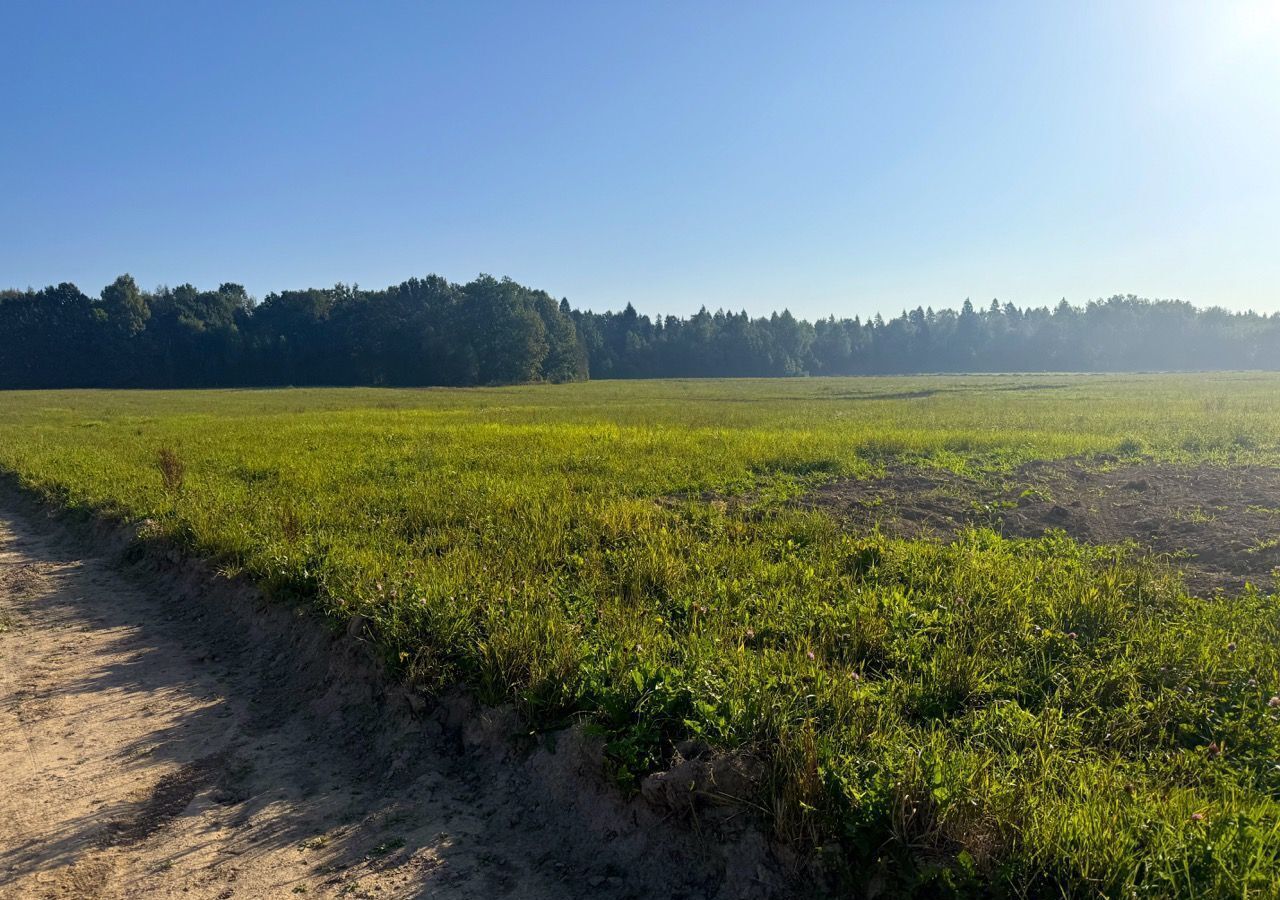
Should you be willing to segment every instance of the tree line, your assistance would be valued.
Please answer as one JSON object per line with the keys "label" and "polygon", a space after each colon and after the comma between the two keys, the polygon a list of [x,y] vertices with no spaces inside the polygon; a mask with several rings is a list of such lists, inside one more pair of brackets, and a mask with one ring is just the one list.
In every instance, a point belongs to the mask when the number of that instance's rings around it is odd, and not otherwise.
{"label": "tree line", "polygon": [[256,303],[238,283],[202,291],[191,285],[145,291],[124,274],[92,298],[68,282],[38,290],[0,290],[0,388],[321,385],[476,385],[611,378],[838,375],[943,372],[1044,371],[1115,371],[1280,368],[1280,316],[1194,307],[1186,302],[1117,296],[1079,306],[1024,307],[994,302],[981,310],[966,300],[959,310],[915,308],[893,318],[798,320],[785,310],[767,317],[703,309],[690,317],[640,315],[629,303],[621,312],[593,313],[511,280],[482,275],[463,286],[434,275],[375,291],[351,286],[277,292]]}
{"label": "tree line", "polygon": [[797,320],[788,311],[753,319],[745,313],[701,310],[687,319],[672,317],[648,319],[629,306],[621,313],[572,313],[587,350],[592,377],[765,376],[1062,371],[1148,371],[1280,368],[1280,315],[1234,312],[1217,307],[1201,310],[1184,301],[1149,300],[1126,294],[1075,306],[1063,300],[1054,307],[1019,307],[994,301],[984,310],[965,300],[960,310],[915,308],[893,318]]}
{"label": "tree line", "polygon": [[0,387],[176,387],[280,385],[469,385],[586,379],[588,362],[567,305],[509,280],[482,276],[463,286],[434,275],[373,292],[341,284],[331,288],[278,292],[255,304],[241,285],[229,283],[207,292],[188,284],[143,292],[129,275],[122,275],[93,299],[66,282],[37,291],[0,291]]}

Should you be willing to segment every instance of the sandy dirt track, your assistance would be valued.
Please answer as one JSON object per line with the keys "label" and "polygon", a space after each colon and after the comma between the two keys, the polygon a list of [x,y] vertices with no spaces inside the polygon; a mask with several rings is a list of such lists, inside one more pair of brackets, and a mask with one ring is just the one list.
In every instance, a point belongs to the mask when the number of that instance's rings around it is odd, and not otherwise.
{"label": "sandy dirt track", "polygon": [[[387,702],[297,658],[323,656],[325,637],[289,635],[289,626],[262,629],[158,587],[155,580],[120,568],[113,554],[78,543],[42,520],[0,513],[0,898],[504,897],[735,897],[769,894],[769,875],[756,865],[727,873],[723,855],[707,856],[681,836],[663,844],[626,804],[576,796],[579,789],[536,753],[512,762],[484,734],[470,743],[428,716],[409,730],[388,728]],[[292,612],[255,612],[280,621]]]}

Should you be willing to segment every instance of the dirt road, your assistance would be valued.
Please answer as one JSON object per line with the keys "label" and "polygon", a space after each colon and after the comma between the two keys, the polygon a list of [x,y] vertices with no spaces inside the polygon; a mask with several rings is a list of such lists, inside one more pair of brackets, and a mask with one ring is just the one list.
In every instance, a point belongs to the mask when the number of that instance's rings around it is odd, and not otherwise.
{"label": "dirt road", "polygon": [[330,638],[290,627],[287,611],[258,609],[246,620],[138,572],[121,572],[112,554],[94,555],[46,523],[0,513],[0,898],[20,898],[501,897],[735,897],[763,893],[769,877],[757,866],[735,873],[679,836],[661,840],[631,807],[582,793],[565,777],[566,767],[542,752],[513,761],[482,734],[469,744],[430,717],[403,727],[372,687],[341,683],[341,673],[316,668]]}

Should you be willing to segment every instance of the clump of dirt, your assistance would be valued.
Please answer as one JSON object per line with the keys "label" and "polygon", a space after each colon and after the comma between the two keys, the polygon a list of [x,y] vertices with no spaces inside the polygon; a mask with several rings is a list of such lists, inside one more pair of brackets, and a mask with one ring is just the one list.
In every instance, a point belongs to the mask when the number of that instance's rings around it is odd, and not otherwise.
{"label": "clump of dirt", "polygon": [[857,527],[879,527],[894,535],[947,537],[970,525],[989,527],[1009,537],[1037,537],[1056,529],[1087,543],[1137,542],[1156,554],[1168,556],[1184,573],[1189,589],[1200,592],[1240,590],[1247,582],[1270,591],[1280,562],[1280,469],[1256,466],[1227,467],[1204,464],[1188,466],[1151,462],[1104,467],[1078,460],[1026,464],[1001,482],[987,482],[942,471],[901,468],[875,479],[834,481],[819,488],[801,502],[826,510]]}
{"label": "clump of dirt", "polygon": [[708,745],[696,740],[685,740],[678,745],[670,770],[649,775],[641,785],[641,793],[651,805],[681,813],[691,813],[711,807],[724,807],[732,817],[740,814],[742,805],[750,800],[765,777],[765,764],[749,754],[714,753]]}

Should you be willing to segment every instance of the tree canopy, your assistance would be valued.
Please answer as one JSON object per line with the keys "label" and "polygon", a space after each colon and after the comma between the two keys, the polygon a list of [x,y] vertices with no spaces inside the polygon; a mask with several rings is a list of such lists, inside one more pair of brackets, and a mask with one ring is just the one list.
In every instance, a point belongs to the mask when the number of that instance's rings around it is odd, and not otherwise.
{"label": "tree canopy", "polygon": [[454,385],[577,380],[587,376],[587,362],[571,316],[548,294],[484,275],[463,286],[437,276],[409,280],[384,290],[370,291],[344,285],[271,294],[255,304],[241,285],[229,283],[207,292],[188,284],[144,292],[125,274],[92,299],[68,283],[38,291],[0,291],[0,387],[21,388],[80,386],[123,387],[179,387],[261,385]]}
{"label": "tree canopy", "polygon": [[0,291],[0,388],[298,385],[472,385],[610,378],[832,375],[1001,371],[1116,371],[1280,368],[1280,316],[1193,307],[1187,302],[1116,296],[1081,306],[1025,307],[994,301],[981,310],[967,299],[959,310],[915,308],[894,318],[798,320],[786,310],[764,317],[704,308],[690,317],[640,315],[629,303],[621,312],[581,312],[543,292],[485,274],[462,286],[435,275],[372,291],[348,285],[273,293],[258,303],[237,283],[203,291],[189,284],[143,291],[129,275],[121,275],[93,299],[68,282],[42,289]]}

